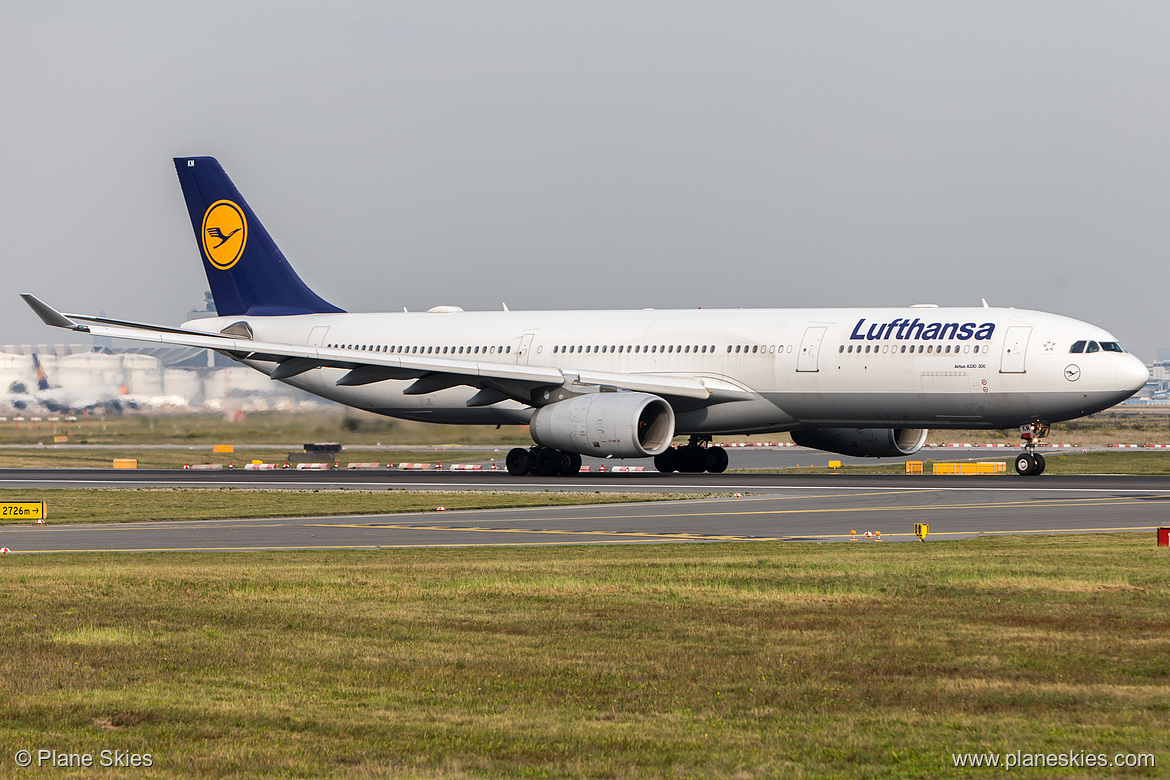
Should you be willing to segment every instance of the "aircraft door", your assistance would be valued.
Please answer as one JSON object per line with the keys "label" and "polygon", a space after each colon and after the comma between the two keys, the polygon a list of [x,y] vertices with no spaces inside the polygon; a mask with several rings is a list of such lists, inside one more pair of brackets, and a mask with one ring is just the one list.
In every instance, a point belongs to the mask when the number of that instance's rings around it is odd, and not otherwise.
{"label": "aircraft door", "polygon": [[534,337],[534,333],[526,333],[523,337],[517,353],[517,364],[527,364],[529,361],[529,355]]}
{"label": "aircraft door", "polygon": [[819,371],[818,365],[819,349],[827,328],[823,327],[808,327],[804,333],[798,358],[796,372],[815,372]]}
{"label": "aircraft door", "polygon": [[317,347],[321,346],[325,341],[329,326],[317,326],[312,329],[308,340],[307,345]]}
{"label": "aircraft door", "polygon": [[1002,353],[1000,373],[1026,373],[1025,365],[1026,351],[1032,328],[1031,326],[1012,326],[1007,329]]}

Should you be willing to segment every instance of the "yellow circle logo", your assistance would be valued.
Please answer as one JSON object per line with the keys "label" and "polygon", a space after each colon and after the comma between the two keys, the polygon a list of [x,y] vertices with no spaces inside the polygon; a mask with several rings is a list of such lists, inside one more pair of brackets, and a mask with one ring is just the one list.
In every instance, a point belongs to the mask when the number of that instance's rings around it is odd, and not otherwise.
{"label": "yellow circle logo", "polygon": [[222,199],[212,204],[205,213],[202,226],[202,244],[206,257],[212,265],[221,270],[227,270],[236,264],[243,252],[247,242],[247,223],[242,209],[232,201]]}

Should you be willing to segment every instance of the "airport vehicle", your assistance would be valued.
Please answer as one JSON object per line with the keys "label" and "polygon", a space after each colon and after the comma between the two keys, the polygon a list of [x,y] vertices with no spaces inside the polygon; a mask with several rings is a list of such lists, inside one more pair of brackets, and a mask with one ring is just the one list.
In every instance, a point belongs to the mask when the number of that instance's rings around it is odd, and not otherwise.
{"label": "airport vehicle", "polygon": [[[218,315],[172,327],[59,312],[28,293],[23,297],[46,324],[106,336],[212,349],[291,385],[353,407],[389,416],[440,423],[529,425],[535,446],[511,450],[506,461],[511,474],[572,474],[580,469],[582,455],[652,459],[659,471],[722,472],[728,464],[727,452],[711,443],[714,435],[790,432],[797,444],[848,455],[882,457],[911,455],[924,445],[928,428],[993,429],[1020,427],[1025,446],[1014,464],[1020,475],[1040,474],[1045,460],[1033,450],[1052,422],[1080,417],[1115,405],[1145,386],[1147,368],[1100,327],[1063,316],[1017,309],[917,305],[910,308],[467,312],[453,305],[415,313],[349,313],[321,299],[300,279],[215,158],[185,156],[174,161]],[[689,435],[687,445],[671,446],[676,435]]]}

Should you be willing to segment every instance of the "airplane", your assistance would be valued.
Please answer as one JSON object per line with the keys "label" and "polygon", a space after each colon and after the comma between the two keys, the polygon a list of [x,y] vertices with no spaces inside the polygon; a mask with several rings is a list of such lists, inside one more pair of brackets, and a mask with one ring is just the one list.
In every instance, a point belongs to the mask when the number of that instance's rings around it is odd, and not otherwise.
{"label": "airplane", "polygon": [[[339,403],[391,417],[452,424],[528,425],[534,446],[511,449],[505,461],[510,474],[569,475],[580,472],[582,456],[652,459],[659,472],[723,472],[730,458],[713,436],[789,432],[795,444],[852,456],[895,457],[913,454],[924,445],[928,429],[1020,429],[1024,447],[1013,464],[1020,475],[1040,475],[1046,464],[1035,448],[1052,424],[1101,411],[1126,399],[1146,385],[1148,369],[1107,331],[1082,321],[1038,311],[988,307],[946,308],[926,303],[905,308],[550,311],[471,311],[444,304],[423,312],[349,313],[322,299],[302,281],[216,159],[202,156],[173,158],[218,316],[169,327],[91,315],[63,314],[29,293],[21,295],[47,325],[104,336],[211,349],[280,381]],[[680,435],[688,436],[687,445],[671,444]]]}
{"label": "airplane", "polygon": [[142,404],[142,398],[96,386],[53,385],[38,353],[31,353],[31,361],[36,377],[35,389],[30,390],[27,384],[19,379],[10,383],[5,394],[0,395],[0,405],[19,411],[35,411],[38,407],[49,413],[65,413],[89,411],[107,411],[120,412],[125,408],[138,409]]}

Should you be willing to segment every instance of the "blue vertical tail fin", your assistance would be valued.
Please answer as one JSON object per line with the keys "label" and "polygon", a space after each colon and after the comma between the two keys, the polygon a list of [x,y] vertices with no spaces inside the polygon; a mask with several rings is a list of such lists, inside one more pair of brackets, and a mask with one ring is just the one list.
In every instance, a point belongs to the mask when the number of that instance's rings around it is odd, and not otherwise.
{"label": "blue vertical tail fin", "polygon": [[297,275],[216,159],[204,156],[174,158],[174,162],[217,311],[220,316],[255,315],[284,315],[314,313],[334,313],[344,311],[317,296]]}

